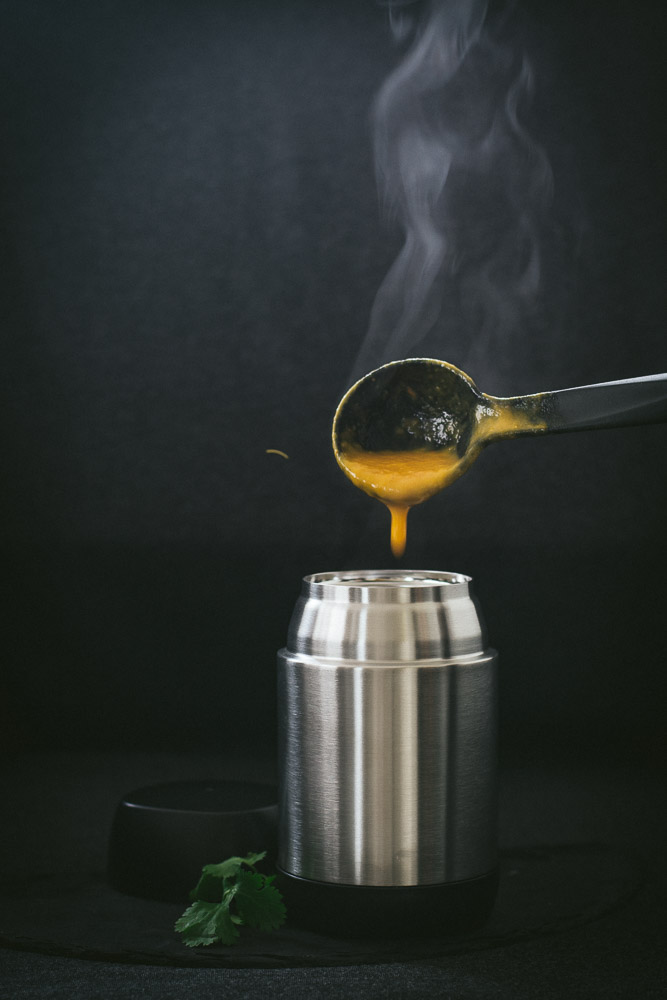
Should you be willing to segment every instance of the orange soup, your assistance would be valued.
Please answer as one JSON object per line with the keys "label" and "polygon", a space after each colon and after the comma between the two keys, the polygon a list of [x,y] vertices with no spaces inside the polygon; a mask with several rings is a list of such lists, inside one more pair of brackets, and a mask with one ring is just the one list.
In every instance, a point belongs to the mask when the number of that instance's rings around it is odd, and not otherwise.
{"label": "orange soup", "polygon": [[356,448],[343,450],[340,455],[340,460],[349,478],[361,489],[385,503],[391,514],[391,549],[396,558],[402,555],[406,546],[407,517],[410,507],[417,505],[441,490],[461,474],[468,463],[462,462],[454,449],[371,452]]}

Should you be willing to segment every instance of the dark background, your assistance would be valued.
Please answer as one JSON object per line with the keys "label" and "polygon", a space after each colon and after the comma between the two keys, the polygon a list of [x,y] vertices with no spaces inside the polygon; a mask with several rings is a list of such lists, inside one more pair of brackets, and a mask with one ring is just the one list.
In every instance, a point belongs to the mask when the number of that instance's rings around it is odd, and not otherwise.
{"label": "dark background", "polygon": [[[400,234],[379,217],[368,115],[373,95],[401,55],[388,31],[386,10],[369,0],[265,3],[23,0],[2,4],[0,118],[3,484],[1,534],[4,613],[0,736],[7,749],[216,749],[263,744],[274,740],[274,665],[303,573],[390,565],[387,511],[354,489],[337,469],[330,446],[330,422],[364,336],[374,295],[400,244]],[[497,443],[455,486],[413,513],[405,563],[410,566],[472,574],[502,666],[502,751],[506,758],[549,755],[665,763],[665,426]],[[546,268],[540,319],[480,356],[466,369],[486,392],[515,394],[665,371],[665,16],[654,3],[517,3],[505,29],[528,54],[535,72],[535,96],[523,119],[552,162],[556,190],[544,248]],[[471,345],[444,339],[437,356],[464,365]]]}

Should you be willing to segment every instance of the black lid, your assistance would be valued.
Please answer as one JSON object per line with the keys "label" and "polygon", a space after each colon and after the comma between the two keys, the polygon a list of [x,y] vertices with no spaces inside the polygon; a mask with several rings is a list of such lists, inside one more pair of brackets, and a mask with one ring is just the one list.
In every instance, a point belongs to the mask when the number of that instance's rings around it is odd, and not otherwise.
{"label": "black lid", "polygon": [[139,788],[124,795],[116,810],[109,843],[108,878],[111,885],[122,892],[145,898],[187,902],[189,891],[196,886],[203,865],[218,863],[230,856],[266,851],[265,867],[271,868],[276,856],[278,806],[276,788],[269,784],[209,780],[170,783]]}

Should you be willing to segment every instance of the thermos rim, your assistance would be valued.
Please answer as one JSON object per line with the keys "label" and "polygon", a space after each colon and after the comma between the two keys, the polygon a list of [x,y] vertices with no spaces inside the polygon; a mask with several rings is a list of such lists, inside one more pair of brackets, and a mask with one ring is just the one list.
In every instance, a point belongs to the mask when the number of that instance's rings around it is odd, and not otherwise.
{"label": "thermos rim", "polygon": [[450,657],[421,657],[417,660],[410,661],[398,659],[369,660],[365,659],[344,659],[339,656],[314,655],[291,651],[287,646],[279,649],[277,655],[279,664],[298,664],[306,668],[310,667],[324,669],[328,668],[336,671],[360,669],[381,670],[429,669],[434,670],[440,669],[451,670],[484,666],[498,658],[498,651],[491,647],[465,654],[457,654]]}
{"label": "thermos rim", "polygon": [[336,600],[385,603],[391,600],[399,603],[428,601],[444,598],[448,600],[468,596],[471,577],[456,572],[401,569],[378,569],[374,570],[357,570],[335,571],[311,574],[303,578],[303,591],[306,596]]}

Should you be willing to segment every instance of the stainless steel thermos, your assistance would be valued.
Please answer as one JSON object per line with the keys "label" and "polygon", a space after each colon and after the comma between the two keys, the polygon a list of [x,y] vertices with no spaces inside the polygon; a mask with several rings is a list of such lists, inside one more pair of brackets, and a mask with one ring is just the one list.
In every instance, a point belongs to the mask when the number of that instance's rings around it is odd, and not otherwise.
{"label": "stainless steel thermos", "polygon": [[455,573],[391,570],[327,573],[306,577],[289,627],[287,647],[278,653],[279,764],[280,782],[278,868],[291,919],[317,929],[361,935],[463,930],[482,922],[493,905],[497,883],[496,834],[496,742],[497,688],[495,651],[485,648],[484,628],[469,578]]}

